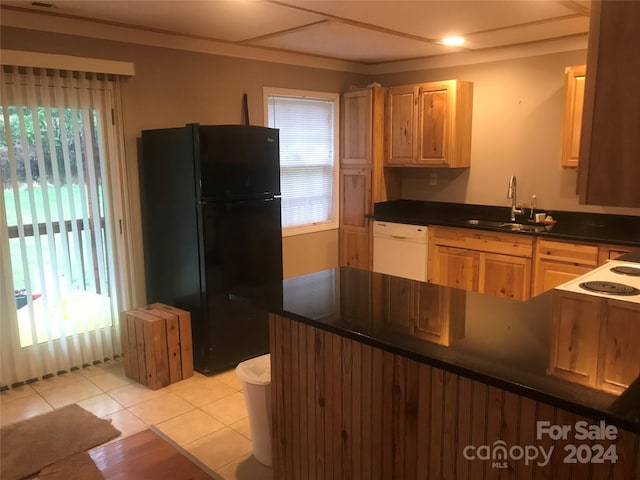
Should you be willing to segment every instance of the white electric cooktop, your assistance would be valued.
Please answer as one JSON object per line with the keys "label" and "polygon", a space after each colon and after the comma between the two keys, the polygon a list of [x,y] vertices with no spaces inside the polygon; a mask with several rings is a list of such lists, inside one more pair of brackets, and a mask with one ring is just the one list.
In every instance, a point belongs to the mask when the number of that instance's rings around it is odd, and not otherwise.
{"label": "white electric cooktop", "polygon": [[556,289],[561,290],[585,294],[594,295],[607,298],[614,298],[618,300],[640,303],[640,264],[615,260],[611,260],[605,264],[577,278],[556,287]]}

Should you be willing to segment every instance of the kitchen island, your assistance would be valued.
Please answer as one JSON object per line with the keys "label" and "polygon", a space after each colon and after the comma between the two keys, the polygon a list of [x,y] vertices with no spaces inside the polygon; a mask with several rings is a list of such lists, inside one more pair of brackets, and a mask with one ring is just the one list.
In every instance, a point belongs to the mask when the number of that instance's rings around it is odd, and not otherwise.
{"label": "kitchen island", "polygon": [[[273,441],[274,479],[319,478],[454,478],[593,478],[640,479],[640,404],[639,379],[619,396],[571,383],[548,375],[552,291],[523,303],[470,292],[450,296],[454,289],[404,280],[406,288],[393,288],[395,277],[345,267],[320,272],[233,294],[232,298],[270,312],[270,349],[272,357]],[[411,327],[416,315],[450,315],[455,311],[464,318],[462,332],[443,344],[421,339]],[[455,305],[434,309],[424,304],[427,299],[456,298]],[[429,293],[417,309],[413,292],[416,285]]]}

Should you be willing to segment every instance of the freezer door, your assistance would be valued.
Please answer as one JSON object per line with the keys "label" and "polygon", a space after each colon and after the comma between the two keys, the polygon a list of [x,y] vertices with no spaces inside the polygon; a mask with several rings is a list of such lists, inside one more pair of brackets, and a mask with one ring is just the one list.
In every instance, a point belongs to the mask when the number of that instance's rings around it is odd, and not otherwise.
{"label": "freezer door", "polygon": [[200,163],[201,202],[213,202],[231,199],[262,198],[280,194],[279,134],[279,130],[256,126],[233,125],[199,126],[198,144]]}
{"label": "freezer door", "polygon": [[207,325],[201,330],[207,334],[200,340],[206,343],[206,367],[211,373],[233,367],[245,359],[268,352],[268,313],[229,300],[229,291],[235,288],[255,286],[274,282],[281,285],[282,275],[282,248],[280,214],[280,199],[260,201],[248,201],[202,206],[204,245],[203,265],[205,282],[206,314],[203,318]]}

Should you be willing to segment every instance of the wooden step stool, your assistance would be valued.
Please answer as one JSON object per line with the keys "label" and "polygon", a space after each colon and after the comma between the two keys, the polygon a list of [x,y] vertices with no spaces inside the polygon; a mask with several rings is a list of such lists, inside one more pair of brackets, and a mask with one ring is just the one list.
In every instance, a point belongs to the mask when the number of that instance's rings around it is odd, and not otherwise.
{"label": "wooden step stool", "polygon": [[124,369],[127,376],[155,390],[189,377],[193,376],[193,362],[190,312],[160,303],[153,303],[146,307],[129,310],[122,314],[121,335]]}

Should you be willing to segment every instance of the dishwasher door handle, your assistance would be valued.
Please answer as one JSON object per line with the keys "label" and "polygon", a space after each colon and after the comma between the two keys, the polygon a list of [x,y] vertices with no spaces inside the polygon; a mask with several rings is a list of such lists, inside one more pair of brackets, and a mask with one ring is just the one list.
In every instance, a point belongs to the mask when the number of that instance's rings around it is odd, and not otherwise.
{"label": "dishwasher door handle", "polygon": [[389,235],[393,238],[398,239],[406,239],[409,237],[403,236],[393,235]]}

